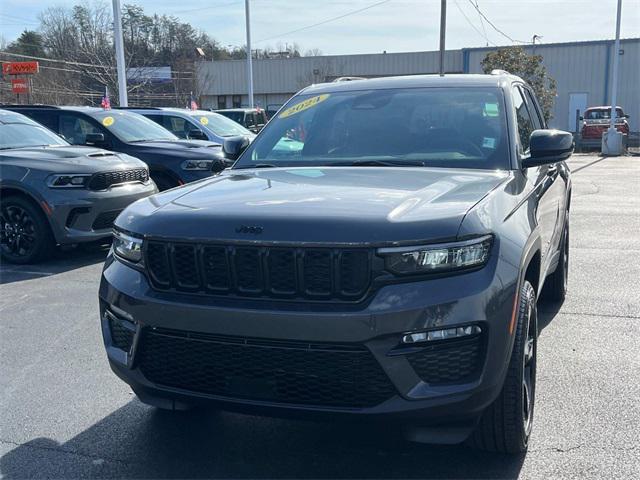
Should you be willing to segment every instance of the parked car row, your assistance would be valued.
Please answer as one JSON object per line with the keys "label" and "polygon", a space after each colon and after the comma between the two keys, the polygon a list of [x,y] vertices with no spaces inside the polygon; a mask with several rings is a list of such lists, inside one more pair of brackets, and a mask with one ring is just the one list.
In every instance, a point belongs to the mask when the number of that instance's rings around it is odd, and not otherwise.
{"label": "parked car row", "polygon": [[222,153],[222,144],[227,137],[239,137],[251,142],[256,135],[225,116],[209,111],[178,109],[108,109],[85,107],[34,105],[5,105],[0,112],[0,252],[3,259],[15,263],[34,263],[46,258],[54,246],[109,239],[114,220],[128,204],[152,194],[214,175],[233,163]]}

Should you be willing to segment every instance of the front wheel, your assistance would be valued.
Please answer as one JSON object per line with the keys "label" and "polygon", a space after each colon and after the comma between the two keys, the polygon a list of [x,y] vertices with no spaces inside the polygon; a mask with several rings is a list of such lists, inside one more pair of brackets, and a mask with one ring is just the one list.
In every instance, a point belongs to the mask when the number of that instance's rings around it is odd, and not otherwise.
{"label": "front wheel", "polygon": [[535,290],[529,282],[525,281],[519,293],[519,306],[514,345],[505,381],[500,395],[485,411],[469,440],[472,446],[484,450],[512,454],[526,451],[531,433],[535,401],[536,366],[537,352],[537,315]]}
{"label": "front wheel", "polygon": [[10,196],[3,199],[0,205],[0,254],[2,258],[11,263],[20,264],[27,264],[36,263],[46,258],[53,251],[54,241],[50,228],[42,211],[27,199],[15,196]]}

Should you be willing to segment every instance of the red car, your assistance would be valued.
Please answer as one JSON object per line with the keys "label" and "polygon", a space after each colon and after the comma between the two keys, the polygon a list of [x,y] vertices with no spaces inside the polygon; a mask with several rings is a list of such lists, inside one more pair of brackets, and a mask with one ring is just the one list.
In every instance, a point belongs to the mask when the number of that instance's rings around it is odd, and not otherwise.
{"label": "red car", "polygon": [[[581,132],[581,147],[600,147],[603,133],[609,128],[611,117],[611,107],[603,106],[590,107],[585,110],[584,115],[579,118],[583,121]],[[616,107],[616,120],[615,125],[617,130],[627,135],[629,134],[629,126],[627,120],[630,117],[624,113],[621,107]]]}

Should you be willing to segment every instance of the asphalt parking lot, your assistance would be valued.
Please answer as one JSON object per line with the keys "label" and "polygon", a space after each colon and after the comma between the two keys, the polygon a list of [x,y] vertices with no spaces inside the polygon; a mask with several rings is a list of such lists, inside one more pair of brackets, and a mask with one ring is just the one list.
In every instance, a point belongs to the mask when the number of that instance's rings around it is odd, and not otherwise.
{"label": "asphalt parking lot", "polygon": [[98,325],[97,292],[104,249],[97,248],[60,252],[52,261],[35,267],[0,266],[0,476],[7,479],[22,478],[132,477],[141,478],[351,477],[436,478],[640,478],[640,260],[640,157],[603,158],[576,154],[569,162],[574,174],[569,295],[563,306],[542,306],[536,413],[532,442],[526,456],[508,457],[473,451],[463,446],[449,447],[408,444],[391,428],[292,421],[213,412],[176,414],[162,413],[137,401],[129,388],[112,374],[107,364]]}

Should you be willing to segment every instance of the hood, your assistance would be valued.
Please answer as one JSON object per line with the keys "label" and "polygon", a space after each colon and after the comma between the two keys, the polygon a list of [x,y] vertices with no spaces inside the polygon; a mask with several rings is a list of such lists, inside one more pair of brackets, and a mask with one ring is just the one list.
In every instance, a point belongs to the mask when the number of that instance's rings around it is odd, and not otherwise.
{"label": "hood", "polygon": [[53,173],[92,173],[146,167],[144,163],[137,159],[128,155],[91,147],[69,146],[67,147],[36,147],[5,150],[0,151],[0,166],[13,165],[35,170],[40,170]]}
{"label": "hood", "polygon": [[173,156],[185,159],[200,159],[219,158],[223,157],[221,144],[206,141],[196,140],[169,140],[167,141],[149,141],[129,144],[136,150],[146,154],[159,154],[165,156]]}
{"label": "hood", "polygon": [[[450,240],[455,238],[462,220],[469,209],[509,176],[508,172],[431,168],[323,167],[319,168],[280,168],[241,170],[228,170],[217,176],[154,196],[132,205],[118,219],[118,227],[140,234],[184,239],[237,240],[257,242],[350,243],[387,245],[405,242]],[[242,225],[262,229],[241,229]]]}

